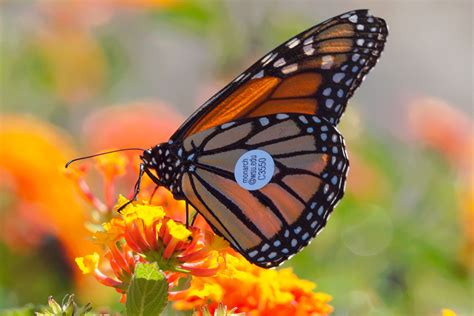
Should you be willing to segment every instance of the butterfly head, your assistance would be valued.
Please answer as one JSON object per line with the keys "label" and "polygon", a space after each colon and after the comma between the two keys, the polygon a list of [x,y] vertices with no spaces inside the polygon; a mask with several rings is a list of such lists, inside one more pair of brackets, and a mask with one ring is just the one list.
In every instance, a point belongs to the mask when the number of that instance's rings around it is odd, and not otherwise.
{"label": "butterfly head", "polygon": [[155,183],[160,186],[163,186],[172,192],[176,199],[183,199],[179,183],[180,183],[181,169],[183,168],[181,159],[177,154],[177,147],[169,143],[162,143],[144,151],[141,157],[146,172]]}

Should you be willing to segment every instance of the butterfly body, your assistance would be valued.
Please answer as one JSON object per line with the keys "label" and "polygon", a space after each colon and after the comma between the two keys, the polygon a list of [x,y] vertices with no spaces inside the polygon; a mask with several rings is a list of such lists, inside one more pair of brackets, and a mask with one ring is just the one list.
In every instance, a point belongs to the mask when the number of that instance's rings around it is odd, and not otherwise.
{"label": "butterfly body", "polygon": [[163,143],[145,151],[142,156],[142,170],[148,174],[156,184],[168,188],[176,199],[186,200],[203,216],[213,229],[251,262],[265,268],[277,266],[308,244],[325,225],[334,207],[343,196],[349,164],[343,138],[336,128],[349,99],[376,62],[383,49],[388,31],[384,20],[370,15],[367,10],[356,10],[334,17],[295,36],[263,57],[214,96],[185,121],[167,143]]}

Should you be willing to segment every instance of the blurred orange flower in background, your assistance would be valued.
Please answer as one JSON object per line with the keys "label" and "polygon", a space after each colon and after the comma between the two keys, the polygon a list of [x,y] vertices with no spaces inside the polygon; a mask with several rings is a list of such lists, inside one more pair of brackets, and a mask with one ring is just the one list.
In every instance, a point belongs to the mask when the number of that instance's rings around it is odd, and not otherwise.
{"label": "blurred orange flower in background", "polygon": [[104,108],[93,113],[86,119],[83,125],[83,133],[86,143],[93,153],[107,148],[116,148],[139,147],[148,148],[163,142],[167,141],[172,134],[183,121],[183,117],[165,103],[154,101],[156,102],[139,102]]}
{"label": "blurred orange flower in background", "polygon": [[458,175],[459,183],[456,187],[458,195],[459,207],[461,211],[461,223],[465,237],[465,244],[461,254],[461,259],[467,268],[474,269],[474,262],[471,257],[474,253],[474,122],[468,116],[442,100],[430,97],[423,97],[412,100],[409,105],[408,120],[408,127],[414,137],[426,146],[435,150],[449,162]]}
{"label": "blurred orange flower in background", "polygon": [[63,132],[46,123],[31,118],[11,116],[2,116],[0,127],[0,187],[12,199],[2,206],[1,220],[3,228],[0,232],[0,236],[12,250],[26,249],[36,246],[46,234],[56,236],[64,247],[67,257],[72,264],[75,257],[85,252],[96,248],[89,243],[84,242],[88,237],[88,232],[84,226],[85,217],[83,205],[78,200],[73,186],[64,176],[61,170],[67,160],[74,156],[74,152],[69,141]]}
{"label": "blurred orange flower in background", "polygon": [[442,100],[431,97],[421,97],[413,100],[408,104],[409,109],[408,116],[408,127],[414,137],[425,145],[437,151],[450,161],[455,168],[461,169],[463,174],[468,169],[472,169],[473,165],[474,149],[474,126],[472,120],[465,114]]}

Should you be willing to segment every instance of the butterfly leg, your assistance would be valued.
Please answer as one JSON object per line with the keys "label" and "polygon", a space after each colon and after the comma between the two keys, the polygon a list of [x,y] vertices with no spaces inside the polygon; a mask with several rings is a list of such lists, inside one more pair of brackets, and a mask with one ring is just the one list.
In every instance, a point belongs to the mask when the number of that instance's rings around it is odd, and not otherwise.
{"label": "butterfly leg", "polygon": [[193,226],[195,222],[198,215],[198,213],[196,212],[192,215],[192,219],[190,225]]}
{"label": "butterfly leg", "polygon": [[[198,212],[195,211],[192,215],[190,215],[189,206],[189,204],[187,200],[186,202],[186,228],[189,228],[189,226],[193,226],[195,222],[198,215]],[[189,222],[189,219],[191,216],[191,220]]]}
{"label": "butterfly leg", "polygon": [[151,203],[153,198],[157,191],[159,187],[159,185],[156,185],[153,191],[152,192],[148,202],[149,202],[150,205]]}
{"label": "butterfly leg", "polygon": [[136,183],[135,184],[134,189],[134,193],[132,198],[126,203],[119,207],[117,211],[118,211],[120,214],[123,209],[134,201],[135,201],[140,191],[141,181],[142,178],[145,171],[145,166],[144,164],[140,164],[140,167],[139,176]]}
{"label": "butterfly leg", "polygon": [[187,199],[185,202],[186,208],[185,206],[186,212],[186,228],[189,228],[189,205]]}

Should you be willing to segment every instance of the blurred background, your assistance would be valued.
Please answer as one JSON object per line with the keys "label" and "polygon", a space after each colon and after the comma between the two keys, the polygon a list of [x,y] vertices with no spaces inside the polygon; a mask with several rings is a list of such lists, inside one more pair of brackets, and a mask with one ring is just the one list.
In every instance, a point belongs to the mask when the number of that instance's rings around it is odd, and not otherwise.
{"label": "blurred background", "polygon": [[[118,306],[118,295],[89,277],[82,277],[73,263],[75,257],[91,252],[90,234],[84,224],[89,206],[79,198],[77,191],[61,170],[64,162],[74,157],[114,148],[151,146],[166,140],[193,110],[261,56],[295,34],[332,16],[357,8],[367,8],[388,22],[390,33],[382,58],[351,100],[340,127],[348,148],[351,164],[346,195],[333,214],[326,229],[312,244],[287,263],[301,277],[317,283],[319,290],[333,295],[334,315],[439,315],[442,308],[451,308],[460,315],[473,315],[474,229],[474,142],[472,88],[473,46],[473,1],[325,1],[267,0],[259,1],[95,0],[77,1],[0,1],[0,308],[45,303],[49,294],[61,299],[64,294],[75,292],[81,302],[91,302],[95,306]],[[122,180],[126,191],[133,185],[135,174]]]}

